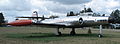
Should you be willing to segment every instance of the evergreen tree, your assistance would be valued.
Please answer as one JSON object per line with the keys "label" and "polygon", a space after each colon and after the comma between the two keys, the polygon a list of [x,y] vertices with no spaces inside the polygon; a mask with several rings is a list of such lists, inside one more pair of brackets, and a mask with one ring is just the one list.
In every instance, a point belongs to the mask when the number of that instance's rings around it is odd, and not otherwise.
{"label": "evergreen tree", "polygon": [[74,15],[73,11],[70,11],[70,16],[74,16]]}
{"label": "evergreen tree", "polygon": [[89,12],[93,12],[91,8],[89,8],[85,11]]}
{"label": "evergreen tree", "polygon": [[3,13],[0,13],[0,23],[4,23],[4,18]]}
{"label": "evergreen tree", "polygon": [[3,13],[0,13],[0,26],[3,26],[2,23],[5,23]]}
{"label": "evergreen tree", "polygon": [[71,14],[67,13],[67,17],[68,16]]}
{"label": "evergreen tree", "polygon": [[101,15],[104,16],[105,16],[105,14]]}
{"label": "evergreen tree", "polygon": [[75,16],[75,15],[73,11],[70,11],[70,14],[67,13],[67,16]]}
{"label": "evergreen tree", "polygon": [[115,22],[114,20],[115,23],[120,23],[120,11],[118,9],[114,11],[109,15],[113,18],[114,18]]}
{"label": "evergreen tree", "polygon": [[120,17],[120,11],[118,9],[114,11],[111,13],[111,16],[116,18]]}
{"label": "evergreen tree", "polygon": [[81,11],[80,12],[80,13],[84,13],[84,10],[83,10]]}

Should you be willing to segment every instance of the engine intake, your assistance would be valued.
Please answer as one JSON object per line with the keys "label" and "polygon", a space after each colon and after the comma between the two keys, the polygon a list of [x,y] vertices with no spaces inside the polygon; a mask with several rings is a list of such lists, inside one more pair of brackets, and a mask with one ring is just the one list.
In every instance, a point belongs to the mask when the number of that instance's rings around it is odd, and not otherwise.
{"label": "engine intake", "polygon": [[110,17],[109,16],[108,22],[111,23],[115,23],[116,20],[114,19],[116,18]]}

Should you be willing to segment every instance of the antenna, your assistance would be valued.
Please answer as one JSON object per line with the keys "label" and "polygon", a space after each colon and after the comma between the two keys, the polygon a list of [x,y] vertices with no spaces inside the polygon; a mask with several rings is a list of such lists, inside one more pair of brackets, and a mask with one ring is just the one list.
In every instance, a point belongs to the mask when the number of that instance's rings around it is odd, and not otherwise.
{"label": "antenna", "polygon": [[84,5],[84,11],[86,14],[86,5]]}
{"label": "antenna", "polygon": [[87,5],[84,5],[84,9],[85,7]]}

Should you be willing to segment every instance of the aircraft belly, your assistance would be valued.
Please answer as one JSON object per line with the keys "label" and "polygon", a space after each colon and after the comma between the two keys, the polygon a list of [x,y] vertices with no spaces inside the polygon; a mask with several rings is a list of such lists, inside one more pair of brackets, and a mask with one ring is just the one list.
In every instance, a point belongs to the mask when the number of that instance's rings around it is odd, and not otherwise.
{"label": "aircraft belly", "polygon": [[94,26],[101,25],[105,25],[109,23],[101,22],[92,22],[90,23],[84,23],[83,26]]}
{"label": "aircraft belly", "polygon": [[100,25],[106,25],[110,23],[106,22],[83,22],[83,24],[81,24],[78,22],[74,22],[71,24],[74,24],[69,27],[73,27],[78,28],[83,27],[87,27]]}

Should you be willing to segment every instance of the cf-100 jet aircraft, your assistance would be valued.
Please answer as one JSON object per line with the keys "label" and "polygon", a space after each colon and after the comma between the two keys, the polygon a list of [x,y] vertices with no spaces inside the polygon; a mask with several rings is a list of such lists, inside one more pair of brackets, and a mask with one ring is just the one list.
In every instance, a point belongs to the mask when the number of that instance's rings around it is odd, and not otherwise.
{"label": "cf-100 jet aircraft", "polygon": [[[106,25],[111,23],[115,20],[112,19],[112,17],[98,16],[78,16],[80,15],[76,16],[70,16],[66,17],[68,16],[64,17],[52,18],[45,18],[44,16],[42,17],[38,17],[38,15],[36,11],[32,13],[34,13],[37,17],[16,17],[19,18],[31,18],[31,20],[18,20],[8,23],[9,25],[16,26],[32,25],[30,24],[35,25],[41,26],[42,25],[46,27],[47,26],[48,26],[52,27],[57,28],[56,31],[55,35],[56,34],[57,35],[61,35],[61,31],[60,33],[59,28],[72,28],[71,32],[70,33],[71,35],[75,35],[76,33],[75,32],[75,28],[89,27],[94,26],[100,25],[100,32],[99,37],[102,37],[102,33],[101,35],[102,31],[102,27],[101,29],[102,25]],[[32,20],[32,19],[36,19],[36,20]],[[42,20],[37,20],[39,19],[40,19]]]}

